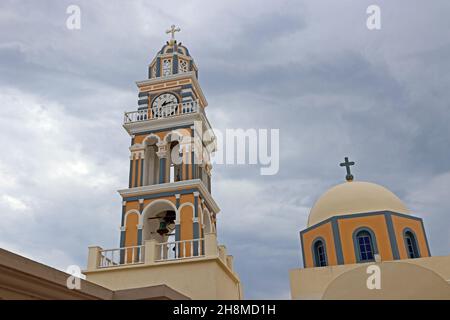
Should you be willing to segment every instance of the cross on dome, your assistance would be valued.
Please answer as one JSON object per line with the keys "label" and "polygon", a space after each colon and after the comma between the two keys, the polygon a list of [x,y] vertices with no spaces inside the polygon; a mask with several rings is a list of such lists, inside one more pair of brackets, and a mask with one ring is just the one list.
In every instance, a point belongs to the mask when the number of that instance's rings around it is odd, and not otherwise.
{"label": "cross on dome", "polygon": [[349,161],[347,156],[343,159],[346,160],[342,163],[339,164],[341,165],[339,166],[344,167],[345,165],[347,174],[346,176],[346,180],[350,182],[351,181],[353,181],[354,177],[351,173],[350,167],[356,164],[355,163],[354,161]]}
{"label": "cross on dome", "polygon": [[180,32],[181,30],[180,28],[175,26],[176,25],[172,25],[170,29],[166,30],[166,34],[171,34],[171,41],[173,42],[175,39],[174,34],[175,36],[175,32]]}

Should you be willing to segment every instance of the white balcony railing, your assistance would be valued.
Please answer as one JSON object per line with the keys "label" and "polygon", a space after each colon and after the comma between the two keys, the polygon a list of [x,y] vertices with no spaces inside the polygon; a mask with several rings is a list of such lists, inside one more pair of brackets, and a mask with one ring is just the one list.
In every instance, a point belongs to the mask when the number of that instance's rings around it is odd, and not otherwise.
{"label": "white balcony railing", "polygon": [[182,102],[184,103],[165,105],[167,106],[152,107],[136,111],[125,112],[124,117],[124,124],[153,120],[164,118],[174,117],[186,114],[197,113],[201,110],[200,109],[197,101]]}
{"label": "white balcony railing", "polygon": [[99,268],[112,267],[116,266],[143,263],[144,251],[144,246],[142,245],[140,246],[133,246],[121,248],[100,250],[99,253],[100,254],[98,266]]}
{"label": "white balcony railing", "polygon": [[176,241],[172,242],[158,243],[156,246],[156,262],[163,261],[183,259],[196,257],[200,257],[205,255],[204,244],[204,239],[193,239],[191,240]]}
{"label": "white balcony railing", "polygon": [[[143,245],[134,246],[112,249],[103,249],[97,246],[89,247],[88,271],[114,267],[121,267],[133,265],[155,265],[165,261],[182,262],[187,259],[192,259],[210,257],[219,257],[226,265],[230,259],[226,255],[226,249],[222,246],[218,246],[217,241],[216,233],[206,233],[204,238],[169,242],[160,243],[153,239],[144,241]],[[230,262],[230,269],[232,267]]]}

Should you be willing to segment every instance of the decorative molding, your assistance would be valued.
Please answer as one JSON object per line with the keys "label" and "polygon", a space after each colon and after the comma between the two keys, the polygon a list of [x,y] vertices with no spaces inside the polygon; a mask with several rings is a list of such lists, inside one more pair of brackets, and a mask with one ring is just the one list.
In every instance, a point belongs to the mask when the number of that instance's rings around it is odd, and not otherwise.
{"label": "decorative molding", "polygon": [[[174,196],[177,193],[184,194],[180,188],[191,188],[190,190],[197,188],[201,195],[205,200],[209,207],[213,212],[217,214],[220,210],[220,209],[202,181],[198,179],[194,179],[192,180],[187,180],[179,181],[172,183],[164,183],[152,185],[138,187],[119,190],[118,191],[122,198],[126,198],[138,196],[143,198],[147,195],[157,193],[169,193]],[[133,200],[125,199],[128,201],[137,201],[133,199]],[[192,191],[188,192],[192,194]]]}
{"label": "decorative molding", "polygon": [[136,85],[140,88],[142,87],[169,82],[176,80],[181,80],[187,78],[191,80],[193,86],[201,101],[203,106],[206,107],[208,104],[206,99],[204,95],[194,71],[188,71],[190,72],[179,73],[157,78],[148,79],[140,81],[136,81]]}

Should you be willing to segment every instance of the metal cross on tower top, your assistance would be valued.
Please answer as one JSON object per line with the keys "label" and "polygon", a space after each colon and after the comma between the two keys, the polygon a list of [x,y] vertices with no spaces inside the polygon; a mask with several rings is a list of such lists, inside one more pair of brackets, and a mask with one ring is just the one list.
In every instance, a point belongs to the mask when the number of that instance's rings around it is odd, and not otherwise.
{"label": "metal cross on tower top", "polygon": [[175,25],[172,25],[171,28],[166,31],[167,34],[171,33],[171,39],[172,41],[175,40],[174,34],[176,33],[174,32],[179,32],[182,30],[178,27],[175,27]]}
{"label": "metal cross on tower top", "polygon": [[344,160],[346,160],[342,163],[339,164],[341,165],[339,166],[344,167],[345,165],[347,174],[346,176],[346,180],[348,181],[352,181],[354,177],[351,173],[350,167],[356,164],[352,160],[351,163],[348,159],[348,157],[345,157]]}

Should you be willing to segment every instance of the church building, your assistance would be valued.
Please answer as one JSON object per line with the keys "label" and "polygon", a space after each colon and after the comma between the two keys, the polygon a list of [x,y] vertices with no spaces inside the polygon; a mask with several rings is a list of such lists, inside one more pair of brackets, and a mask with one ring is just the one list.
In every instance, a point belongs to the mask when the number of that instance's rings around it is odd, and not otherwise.
{"label": "church building", "polygon": [[125,112],[123,126],[131,138],[130,153],[129,183],[128,188],[119,190],[122,200],[122,212],[118,219],[120,223],[120,243],[117,248],[105,249],[95,246],[89,248],[88,266],[84,273],[89,281],[112,290],[120,290],[160,285],[165,285],[192,299],[242,299],[242,289],[240,280],[233,268],[233,257],[227,254],[226,246],[217,244],[217,216],[220,210],[211,193],[211,152],[215,151],[215,138],[205,111],[208,105],[198,80],[199,71],[187,47],[175,39],[174,34],[181,30],[173,26],[167,31],[172,37],[157,53],[148,68],[148,79],[136,82],[138,89],[138,106],[136,110]]}
{"label": "church building", "polygon": [[341,165],[347,168],[346,182],[333,187],[320,197],[310,211],[306,228],[300,232],[303,262],[303,268],[290,270],[291,295],[293,299],[450,299],[450,256],[431,257],[427,236],[422,219],[413,215],[399,198],[385,187],[369,182],[355,181],[350,169],[355,163],[346,159]]}

